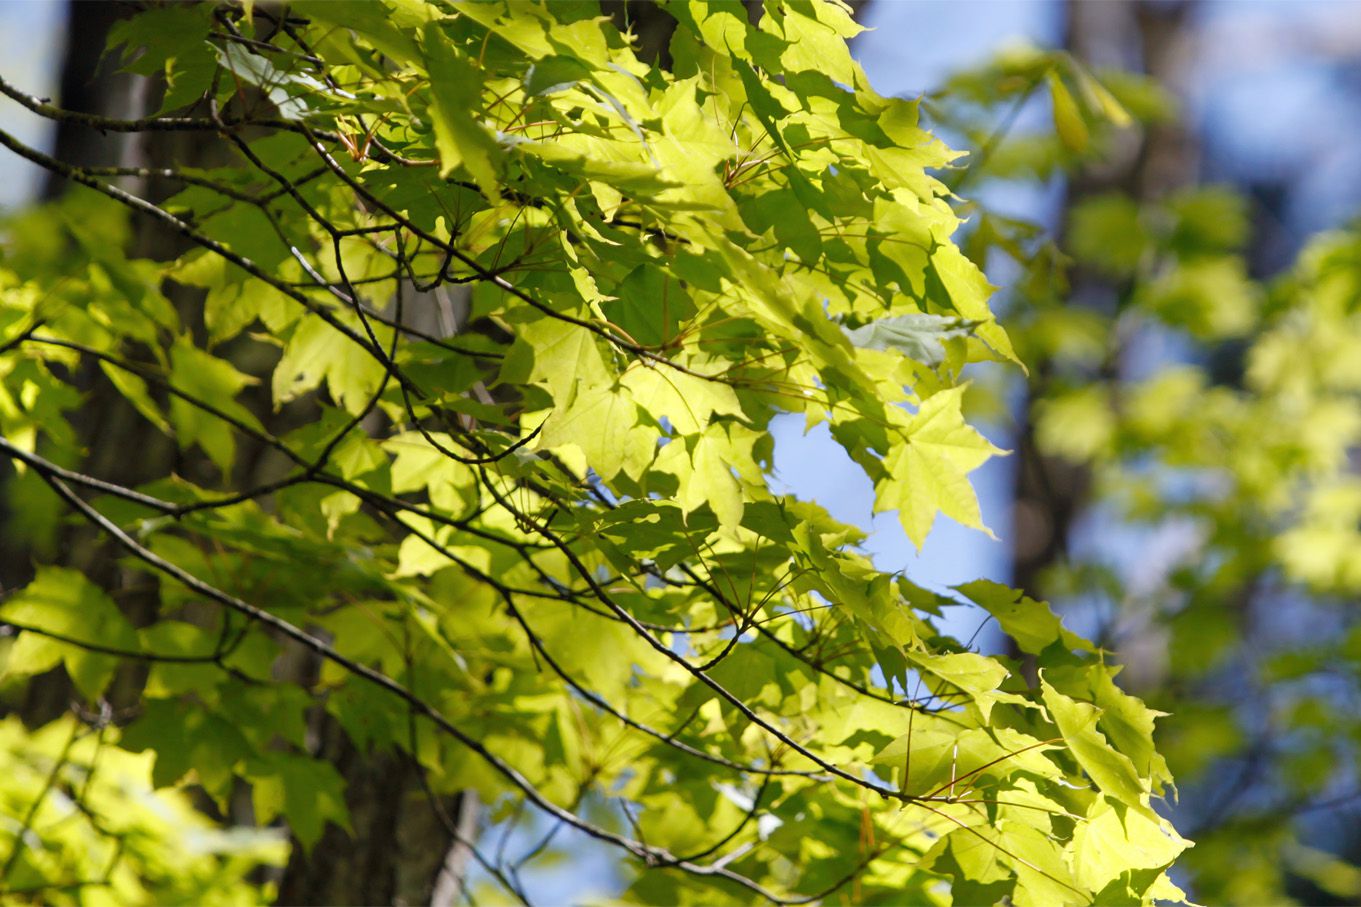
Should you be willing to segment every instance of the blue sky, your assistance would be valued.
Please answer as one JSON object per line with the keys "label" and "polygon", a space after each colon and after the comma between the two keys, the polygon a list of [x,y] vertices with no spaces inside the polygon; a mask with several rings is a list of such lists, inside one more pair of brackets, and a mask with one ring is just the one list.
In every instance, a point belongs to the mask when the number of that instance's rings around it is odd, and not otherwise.
{"label": "blue sky", "polygon": [[[56,91],[56,68],[61,58],[64,21],[64,3],[53,0],[0,0],[0,73],[7,81],[30,93],[50,96]],[[39,169],[5,152],[0,158],[0,211],[11,208],[27,199],[37,184]],[[23,111],[8,99],[0,98],[0,126],[27,143],[46,143],[47,125]]]}

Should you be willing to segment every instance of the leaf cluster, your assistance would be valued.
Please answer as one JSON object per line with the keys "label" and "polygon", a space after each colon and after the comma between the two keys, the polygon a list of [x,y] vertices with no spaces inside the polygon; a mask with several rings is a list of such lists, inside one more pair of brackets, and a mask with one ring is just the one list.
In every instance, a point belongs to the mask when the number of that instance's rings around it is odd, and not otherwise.
{"label": "leaf cluster", "polygon": [[[739,4],[676,4],[670,70],[641,61],[622,32],[585,4],[388,2],[152,8],[116,31],[136,70],[165,77],[164,109],[142,121],[80,116],[0,85],[34,114],[119,132],[186,131],[221,149],[226,163],[159,170],[74,166],[0,134],[0,144],[83,188],[13,224],[0,278],[0,448],[17,470],[7,489],[43,568],[0,604],[0,619],[19,630],[0,660],[11,687],[60,666],[86,704],[129,698],[106,747],[149,755],[156,789],[195,788],[231,818],[244,788],[255,824],[284,821],[304,851],[349,816],[342,777],[314,751],[314,725],[333,721],[361,752],[396,754],[419,766],[430,797],[472,789],[506,822],[525,808],[621,851],[632,869],[625,898],[658,903],[800,903],[844,895],[866,902],[1136,903],[1181,896],[1164,873],[1186,844],[1152,808],[1172,778],[1151,743],[1155,713],[1119,689],[1101,648],[1065,630],[1045,605],[990,583],[937,594],[873,567],[858,533],[816,505],[771,491],[771,419],[789,413],[826,424],[919,546],[939,513],[982,528],[968,474],[999,451],[964,420],[967,364],[1020,361],[987,304],[992,287],[953,239],[961,222],[941,177],[957,156],[919,124],[917,103],[876,94],[846,48],[858,28],[839,2],[771,2],[754,25]],[[112,398],[173,453],[151,476],[100,474],[80,432],[92,406]],[[940,608],[963,601],[986,611],[1041,671],[1032,683],[1016,659],[980,654],[939,630]],[[132,620],[103,579],[57,564],[77,546],[112,551],[124,584],[150,588],[155,607]],[[150,223],[178,234],[188,250],[167,262],[129,256],[128,231]],[[508,897],[525,898],[518,873],[545,850],[474,855]],[[134,188],[152,175],[180,187],[162,202]],[[130,696],[118,681],[131,663],[143,674]]]}

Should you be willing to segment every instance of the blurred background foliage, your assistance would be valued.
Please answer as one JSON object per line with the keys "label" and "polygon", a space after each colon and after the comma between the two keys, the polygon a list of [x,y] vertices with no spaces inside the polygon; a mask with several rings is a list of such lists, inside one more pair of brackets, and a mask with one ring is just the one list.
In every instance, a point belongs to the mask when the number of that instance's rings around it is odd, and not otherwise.
{"label": "blurred background foliage", "polygon": [[[1183,857],[1177,877],[1197,903],[1351,903],[1361,901],[1361,707],[1361,474],[1361,234],[1350,220],[1359,194],[1354,150],[1361,117],[1361,42],[1354,6],[1345,3],[1059,2],[1029,4],[1042,44],[1010,45],[965,69],[980,49],[966,32],[1001,6],[968,3],[953,19],[940,4],[879,1],[861,7],[860,20],[877,27],[859,46],[908,54],[927,43],[955,72],[923,97],[931,125],[971,156],[946,179],[968,202],[964,247],[1000,287],[996,306],[1030,372],[1023,384],[1002,369],[977,371],[969,402],[999,445],[1013,450],[983,506],[1011,514],[995,527],[1006,556],[976,540],[927,549],[923,571],[989,572],[1055,604],[1070,624],[1121,653],[1123,685],[1165,713],[1158,739],[1181,791],[1166,813],[1196,846]],[[43,849],[78,878],[97,876],[106,859],[90,817],[41,791],[92,786],[88,796],[122,798],[133,855],[105,894],[111,901],[250,902],[265,894],[245,880],[250,864],[280,862],[282,843],[217,830],[181,796],[151,792],[148,763],[118,749],[94,772],[104,736],[63,720],[31,735],[11,716],[0,725],[0,815],[27,828],[52,828]],[[29,64],[48,75],[66,107],[117,112],[142,103],[131,75],[94,77],[104,33],[121,12],[114,4],[74,4],[69,21],[52,14],[53,5],[5,5],[6,39],[46,50]],[[568,840],[581,857],[537,884],[609,889],[587,845]],[[609,11],[661,52],[663,20],[638,3],[607,3]],[[25,506],[26,482],[10,480],[7,507],[34,540],[53,537],[41,511]],[[816,496],[820,479],[790,459],[815,448],[789,440],[782,479]],[[33,172],[14,171],[4,180],[11,205]],[[1251,69],[1257,94],[1230,83],[1235,67]],[[26,816],[27,803],[64,815]],[[66,68],[54,65],[64,31]]]}
{"label": "blurred background foliage", "polygon": [[[1186,3],[1066,4],[1062,51],[1011,48],[946,82],[933,113],[944,130],[966,136],[977,152],[956,182],[980,199],[965,249],[1002,284],[1001,312],[1031,373],[1023,389],[1005,376],[981,378],[975,403],[997,420],[1002,445],[1014,450],[1010,579],[1033,596],[1050,599],[1073,625],[1121,654],[1124,686],[1170,715],[1159,742],[1181,790],[1167,811],[1182,833],[1198,843],[1179,863],[1191,897],[1201,903],[1356,903],[1361,893],[1357,744],[1361,632],[1354,599],[1361,584],[1361,487],[1357,474],[1361,419],[1361,239],[1352,220],[1299,207],[1316,187],[1312,170],[1244,173],[1222,125],[1194,118],[1223,100],[1204,97],[1227,50],[1209,48],[1218,35],[1238,33],[1244,54],[1253,48],[1251,20],[1270,23],[1270,5]],[[1296,69],[1323,68],[1338,92],[1332,103],[1355,107],[1356,42],[1346,48],[1345,4],[1311,6],[1294,28]],[[1004,216],[988,209],[987,183],[1055,185],[1060,198],[1048,216]],[[1330,128],[1317,110],[1281,143],[1313,147]],[[1269,119],[1290,102],[1288,66],[1256,114]],[[1333,192],[1355,200],[1355,184],[1340,178]],[[1340,30],[1321,41],[1329,11]]]}

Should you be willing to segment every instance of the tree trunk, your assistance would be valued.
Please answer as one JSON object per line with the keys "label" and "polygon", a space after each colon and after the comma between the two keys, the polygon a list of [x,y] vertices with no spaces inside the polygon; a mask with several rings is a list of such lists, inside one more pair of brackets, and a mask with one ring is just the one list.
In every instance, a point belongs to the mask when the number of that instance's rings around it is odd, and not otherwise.
{"label": "tree trunk", "polygon": [[[1017,436],[1017,484],[1014,504],[1013,565],[1015,585],[1033,596],[1044,596],[1044,572],[1067,558],[1074,521],[1082,512],[1090,479],[1088,470],[1040,453],[1035,443],[1031,403],[1042,394],[1032,393],[1024,403]],[[1067,5],[1067,49],[1088,65],[1138,67],[1164,84],[1175,84],[1183,68],[1182,56],[1187,43],[1184,28],[1191,3],[1143,4],[1125,0],[1100,3],[1070,1]],[[1198,164],[1194,137],[1179,122],[1152,125],[1137,147],[1118,149],[1114,162],[1077,175],[1068,184],[1065,212],[1088,196],[1119,189],[1139,201],[1154,199],[1191,182]],[[1100,305],[1099,283],[1077,273],[1070,296],[1074,305]],[[1052,364],[1041,360],[1031,364],[1036,390],[1043,390],[1053,374]],[[1122,353],[1113,337],[1106,368],[1116,370]]]}

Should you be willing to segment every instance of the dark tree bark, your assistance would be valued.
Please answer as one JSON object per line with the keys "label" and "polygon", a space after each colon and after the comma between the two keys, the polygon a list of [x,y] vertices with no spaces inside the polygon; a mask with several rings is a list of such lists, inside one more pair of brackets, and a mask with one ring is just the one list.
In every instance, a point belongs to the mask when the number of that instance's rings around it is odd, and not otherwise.
{"label": "dark tree bark", "polygon": [[[420,768],[401,755],[360,751],[332,720],[324,723],[325,738],[316,754],[332,762],[344,778],[354,835],[330,825],[309,855],[297,846],[279,882],[278,903],[293,905],[403,905],[430,904],[434,907],[450,907],[460,901],[471,851],[462,842],[475,838],[481,811],[475,793],[432,799],[424,791]],[[456,828],[460,841],[449,835]]]}
{"label": "dark tree bark", "polygon": [[[114,61],[103,54],[106,36],[115,23],[129,15],[131,9],[126,3],[95,0],[68,0],[66,43],[59,83],[59,100],[68,109],[119,116],[128,116],[137,106],[137,87],[140,80],[131,75],[118,72]],[[80,166],[107,163],[111,155],[119,157],[132,140],[128,137],[101,135],[97,132],[63,124],[58,128],[53,153],[58,159]],[[61,176],[47,172],[41,194],[44,199],[56,198],[66,190],[68,184]]]}

